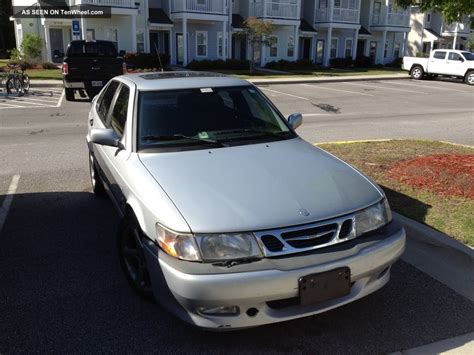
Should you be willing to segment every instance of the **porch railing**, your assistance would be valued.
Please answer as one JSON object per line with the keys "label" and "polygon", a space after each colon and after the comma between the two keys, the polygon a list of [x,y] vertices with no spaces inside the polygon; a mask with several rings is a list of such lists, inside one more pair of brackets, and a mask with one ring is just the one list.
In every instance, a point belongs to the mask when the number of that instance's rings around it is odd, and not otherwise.
{"label": "porch railing", "polygon": [[444,23],[442,30],[442,32],[449,32],[456,33],[454,32],[463,33],[468,33],[470,32],[468,24],[455,22],[454,23],[448,24],[449,23]]}
{"label": "porch railing", "polygon": [[193,12],[215,14],[227,14],[227,8],[229,0],[174,0],[170,3],[172,4],[171,11],[172,13],[181,12]]}
{"label": "porch railing", "polygon": [[371,26],[397,26],[408,27],[410,23],[410,14],[408,10],[395,12],[393,11],[387,14],[388,8],[384,7],[380,13],[372,13]]}
{"label": "porch railing", "polygon": [[[359,9],[339,8],[334,8],[333,11],[332,21],[336,22],[355,23],[359,22]],[[330,12],[328,8],[323,8],[321,9],[316,9],[316,22],[327,22],[331,20],[329,14]]]}
{"label": "porch railing", "polygon": [[107,6],[114,7],[118,7],[135,8],[135,1],[133,0],[73,0],[70,2],[74,5],[82,5],[80,4],[86,5]]}
{"label": "porch railing", "polygon": [[250,15],[257,17],[279,18],[288,19],[299,19],[298,8],[298,4],[297,0],[282,0],[278,1],[266,0],[257,0],[250,4]]}

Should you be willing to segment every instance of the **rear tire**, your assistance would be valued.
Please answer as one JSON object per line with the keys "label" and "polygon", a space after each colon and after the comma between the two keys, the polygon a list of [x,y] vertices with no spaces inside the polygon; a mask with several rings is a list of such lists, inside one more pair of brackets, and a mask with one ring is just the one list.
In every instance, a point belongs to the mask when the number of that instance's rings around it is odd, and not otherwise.
{"label": "rear tire", "polygon": [[424,71],[422,67],[418,65],[416,65],[411,69],[410,74],[411,78],[415,80],[420,80],[422,79],[424,75]]}
{"label": "rear tire", "polygon": [[75,101],[74,89],[72,89],[66,88],[65,91],[65,96],[67,101]]}
{"label": "rear tire", "polygon": [[117,239],[118,254],[121,266],[129,283],[138,295],[149,301],[153,301],[153,296],[152,287],[144,252],[144,237],[140,227],[134,215],[129,213],[124,218],[119,225]]}
{"label": "rear tire", "polygon": [[30,80],[29,76],[25,73],[22,74],[22,79],[24,91],[27,94],[29,92],[30,86]]}
{"label": "rear tire", "polygon": [[102,180],[99,174],[99,171],[95,162],[95,159],[92,153],[89,152],[89,164],[90,176],[92,188],[93,193],[97,196],[100,197],[104,197],[106,193],[104,185]]}
{"label": "rear tire", "polygon": [[17,97],[23,96],[25,92],[23,86],[22,82],[18,76],[13,76],[9,77],[6,83],[6,87],[8,95],[13,95]]}
{"label": "rear tire", "polygon": [[473,84],[474,86],[474,70],[471,70],[466,73],[464,80],[465,83],[472,86]]}

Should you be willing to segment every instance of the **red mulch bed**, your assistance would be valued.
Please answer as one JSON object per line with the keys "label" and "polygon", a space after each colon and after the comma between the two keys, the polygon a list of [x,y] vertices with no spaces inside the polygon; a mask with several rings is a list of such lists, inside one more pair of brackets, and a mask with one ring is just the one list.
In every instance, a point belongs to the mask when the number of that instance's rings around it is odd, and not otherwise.
{"label": "red mulch bed", "polygon": [[437,155],[422,156],[411,160],[403,161],[396,163],[387,171],[386,176],[401,182],[421,189],[425,189],[444,196],[459,196],[467,198],[474,199],[474,155],[462,155],[441,154]]}

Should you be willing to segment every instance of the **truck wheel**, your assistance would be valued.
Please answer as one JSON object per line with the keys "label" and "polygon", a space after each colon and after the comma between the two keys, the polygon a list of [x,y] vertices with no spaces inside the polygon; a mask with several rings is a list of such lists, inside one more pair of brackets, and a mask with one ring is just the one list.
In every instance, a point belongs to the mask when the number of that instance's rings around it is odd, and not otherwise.
{"label": "truck wheel", "polygon": [[75,101],[74,90],[75,89],[70,89],[66,88],[65,91],[65,96],[67,101]]}
{"label": "truck wheel", "polygon": [[144,252],[144,244],[142,231],[135,217],[132,213],[128,213],[121,222],[118,229],[117,242],[118,252],[120,263],[128,281],[134,290],[142,297],[149,301],[153,301],[153,295],[151,281]]}
{"label": "truck wheel", "polygon": [[92,153],[89,152],[89,160],[90,176],[92,188],[93,192],[96,196],[101,197],[105,196],[106,193],[105,188],[99,174],[98,169],[95,162],[95,159]]}
{"label": "truck wheel", "polygon": [[410,74],[412,79],[416,80],[420,80],[422,79],[424,75],[424,71],[422,67],[420,66],[414,66],[411,70]]}
{"label": "truck wheel", "polygon": [[474,85],[474,71],[469,71],[465,76],[464,80],[466,84],[470,85]]}

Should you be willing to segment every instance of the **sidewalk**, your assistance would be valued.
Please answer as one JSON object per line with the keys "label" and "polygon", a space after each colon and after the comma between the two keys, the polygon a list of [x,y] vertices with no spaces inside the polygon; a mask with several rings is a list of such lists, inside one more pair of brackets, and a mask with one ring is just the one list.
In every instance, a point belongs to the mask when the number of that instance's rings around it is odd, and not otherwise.
{"label": "sidewalk", "polygon": [[[276,78],[257,78],[247,79],[248,81],[257,85],[282,84],[312,83],[342,82],[351,81],[381,80],[394,80],[407,79],[410,77],[405,73],[395,73],[397,74],[377,75],[362,75],[340,76],[320,76],[316,77],[300,76]],[[61,80],[43,80],[31,79],[30,87],[53,87],[62,86],[63,84]]]}

